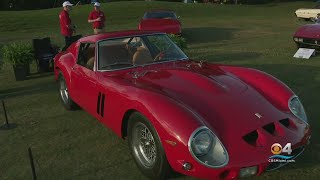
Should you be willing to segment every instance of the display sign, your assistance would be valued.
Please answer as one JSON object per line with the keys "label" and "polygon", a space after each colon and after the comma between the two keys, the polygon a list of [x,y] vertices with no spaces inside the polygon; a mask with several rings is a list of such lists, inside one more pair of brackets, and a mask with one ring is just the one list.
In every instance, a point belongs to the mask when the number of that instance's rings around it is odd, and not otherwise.
{"label": "display sign", "polygon": [[313,55],[315,54],[315,49],[301,48],[299,48],[293,57],[298,58],[308,59]]}

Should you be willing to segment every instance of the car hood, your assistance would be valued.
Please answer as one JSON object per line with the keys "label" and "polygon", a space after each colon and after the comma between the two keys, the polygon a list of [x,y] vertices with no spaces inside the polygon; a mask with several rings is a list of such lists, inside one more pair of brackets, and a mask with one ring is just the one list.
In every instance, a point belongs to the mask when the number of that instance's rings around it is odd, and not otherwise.
{"label": "car hood", "polygon": [[309,38],[320,38],[320,24],[308,24],[310,25],[305,25],[299,28],[295,34],[294,36],[298,37]]}
{"label": "car hood", "polygon": [[146,29],[152,30],[155,29],[163,28],[176,27],[180,25],[179,21],[174,19],[143,19],[145,20],[141,20],[140,24],[141,28]]}
{"label": "car hood", "polygon": [[[224,71],[217,66],[208,68],[195,65],[190,67],[184,66],[172,68],[142,70],[136,81],[136,86],[140,88],[144,88],[164,95],[175,100],[177,104],[191,111],[198,116],[199,120],[214,131],[220,138],[233,140],[231,136],[241,137],[271,122],[278,120],[282,118],[278,110],[260,94],[254,89],[236,77],[229,73]],[[262,115],[259,118],[256,114]]]}

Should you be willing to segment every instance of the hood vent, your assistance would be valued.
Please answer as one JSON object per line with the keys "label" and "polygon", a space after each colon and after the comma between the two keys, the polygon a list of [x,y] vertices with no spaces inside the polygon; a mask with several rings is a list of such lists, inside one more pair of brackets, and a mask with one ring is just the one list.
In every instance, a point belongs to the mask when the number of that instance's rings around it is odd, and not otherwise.
{"label": "hood vent", "polygon": [[286,127],[289,128],[290,124],[290,123],[289,119],[282,119],[284,120],[280,120],[279,122]]}
{"label": "hood vent", "polygon": [[[275,136],[281,137],[285,136],[285,129],[287,128],[293,130],[297,129],[296,128],[295,124],[289,119],[281,119],[283,120],[279,120],[279,124],[278,122],[270,123],[266,125],[264,125],[260,130],[260,128],[245,135],[243,138],[248,144],[255,146],[263,146],[265,141],[264,139],[266,138],[264,134],[266,134],[261,132],[264,130],[270,134],[270,135]],[[282,124],[283,126],[279,125]]]}
{"label": "hood vent", "polygon": [[276,134],[275,133],[276,128],[275,127],[274,123],[269,123],[271,124],[268,124],[264,126],[263,127],[264,131],[265,130],[272,135]]}
{"label": "hood vent", "polygon": [[258,134],[256,130],[244,136],[243,137],[243,138],[247,143],[255,146],[256,144],[256,142],[258,138]]}

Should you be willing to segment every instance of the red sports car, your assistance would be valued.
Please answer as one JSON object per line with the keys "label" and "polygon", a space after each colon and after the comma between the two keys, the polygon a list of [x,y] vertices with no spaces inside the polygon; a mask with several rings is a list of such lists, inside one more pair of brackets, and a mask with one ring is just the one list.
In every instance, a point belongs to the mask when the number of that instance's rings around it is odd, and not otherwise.
{"label": "red sports car", "polygon": [[164,32],[170,34],[182,35],[181,34],[181,21],[180,23],[179,18],[175,13],[175,12],[167,10],[152,10],[145,12],[145,13],[138,26],[139,31],[140,30],[148,30]]}
{"label": "red sports car", "polygon": [[72,44],[66,51],[58,54],[55,58],[55,78],[60,84],[59,92],[64,106],[69,110],[78,105],[115,132],[119,136],[127,139],[133,158],[140,169],[146,176],[152,179],[162,179],[168,176],[172,170],[190,176],[209,179],[236,179],[240,177],[254,176],[259,175],[265,171],[276,169],[286,164],[302,153],[309,141],[311,132],[304,109],[298,97],[284,84],[270,75],[258,70],[242,67],[212,64],[207,62],[190,60],[170,39],[165,33],[145,31],[124,31],[122,32],[113,32],[85,37]]}
{"label": "red sports car", "polygon": [[299,28],[295,33],[293,37],[293,39],[297,45],[298,48],[302,47],[306,48],[310,48],[319,49],[320,45],[320,24],[316,24],[311,24],[305,25]]}

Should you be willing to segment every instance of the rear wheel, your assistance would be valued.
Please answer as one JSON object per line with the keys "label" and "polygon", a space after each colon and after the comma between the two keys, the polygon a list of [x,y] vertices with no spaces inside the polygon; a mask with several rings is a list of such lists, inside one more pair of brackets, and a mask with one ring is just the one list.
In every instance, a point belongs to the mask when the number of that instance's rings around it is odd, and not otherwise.
{"label": "rear wheel", "polygon": [[72,110],[76,109],[77,106],[76,103],[74,103],[69,94],[68,88],[66,83],[65,79],[61,73],[59,73],[59,79],[58,77],[59,86],[59,90],[60,98],[64,106],[67,110]]}
{"label": "rear wheel", "polygon": [[149,121],[145,117],[139,113],[133,113],[129,119],[127,133],[128,131],[128,141],[130,150],[135,162],[144,175],[151,179],[164,179],[170,175],[171,169],[169,164],[166,158],[166,156],[158,135],[156,131]]}

